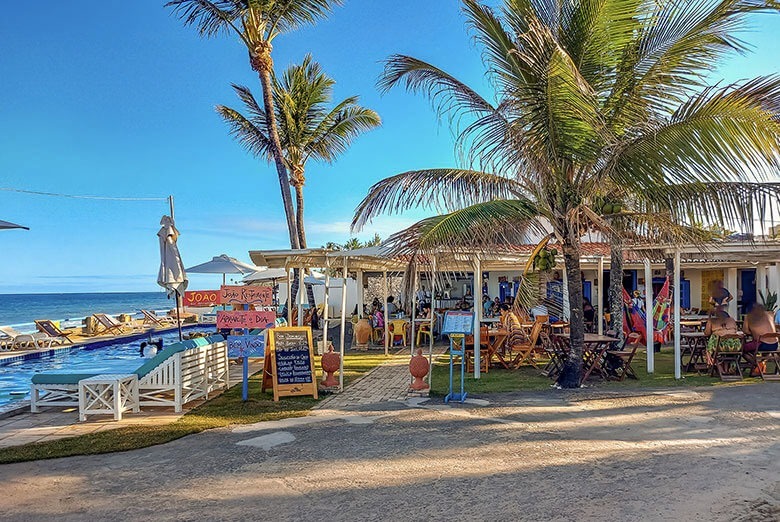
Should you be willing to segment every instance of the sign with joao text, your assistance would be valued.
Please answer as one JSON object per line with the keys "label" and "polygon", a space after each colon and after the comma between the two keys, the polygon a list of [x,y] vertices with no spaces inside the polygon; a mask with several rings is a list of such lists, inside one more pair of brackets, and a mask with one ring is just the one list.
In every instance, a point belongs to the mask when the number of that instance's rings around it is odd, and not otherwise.
{"label": "sign with joao text", "polygon": [[183,305],[190,307],[210,307],[220,304],[220,291],[216,290],[199,290],[197,291],[185,291],[183,299]]}
{"label": "sign with joao text", "polygon": [[217,311],[217,329],[253,329],[257,328],[264,329],[268,327],[273,327],[276,319],[276,315],[274,311]]}
{"label": "sign with joao text", "polygon": [[266,286],[221,286],[220,295],[220,304],[242,304],[264,306],[268,306],[272,305],[273,295],[273,288]]}
{"label": "sign with joao text", "polygon": [[232,336],[227,336],[228,353],[228,357],[265,357],[265,335],[250,335]]}

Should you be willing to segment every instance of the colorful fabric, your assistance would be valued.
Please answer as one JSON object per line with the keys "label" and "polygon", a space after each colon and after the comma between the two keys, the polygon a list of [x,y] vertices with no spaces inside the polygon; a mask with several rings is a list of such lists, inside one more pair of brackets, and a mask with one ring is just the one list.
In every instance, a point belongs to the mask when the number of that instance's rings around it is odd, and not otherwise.
{"label": "colorful fabric", "polygon": [[[742,348],[742,342],[738,339],[733,339],[729,339],[721,340],[720,345],[720,352],[729,352],[740,351]],[[718,336],[714,334],[709,337],[707,347],[710,352],[714,352],[718,344]]]}

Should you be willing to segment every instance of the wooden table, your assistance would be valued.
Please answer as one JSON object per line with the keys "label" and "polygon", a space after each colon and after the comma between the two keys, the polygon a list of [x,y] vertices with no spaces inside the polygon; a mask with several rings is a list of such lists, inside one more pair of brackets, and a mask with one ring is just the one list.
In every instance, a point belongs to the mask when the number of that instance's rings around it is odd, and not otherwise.
{"label": "wooden table", "polygon": [[488,329],[488,337],[486,341],[488,349],[488,367],[494,355],[497,357],[499,361],[505,369],[511,369],[504,357],[504,351],[506,339],[508,338],[509,332],[504,329]]}
{"label": "wooden table", "polygon": [[[603,335],[588,333],[584,333],[584,339],[583,362],[583,371],[581,383],[586,381],[593,371],[597,371],[602,378],[606,379],[606,375],[603,369],[602,363],[606,352],[612,343],[619,340],[613,337]],[[555,334],[556,335],[570,340],[570,333]]]}

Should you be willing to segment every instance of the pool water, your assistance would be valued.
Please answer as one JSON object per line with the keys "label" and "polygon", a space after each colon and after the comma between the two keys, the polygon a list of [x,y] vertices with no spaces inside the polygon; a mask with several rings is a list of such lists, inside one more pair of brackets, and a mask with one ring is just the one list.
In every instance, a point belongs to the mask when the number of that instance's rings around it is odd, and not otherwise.
{"label": "pool water", "polygon": [[[29,399],[31,380],[34,374],[42,373],[131,373],[147,360],[141,357],[139,349],[143,338],[127,342],[93,347],[88,346],[69,350],[60,350],[54,354],[33,359],[13,361],[6,364],[0,363],[0,409],[11,407],[13,402]],[[164,347],[178,341],[178,332],[155,334],[154,339],[162,338]]]}

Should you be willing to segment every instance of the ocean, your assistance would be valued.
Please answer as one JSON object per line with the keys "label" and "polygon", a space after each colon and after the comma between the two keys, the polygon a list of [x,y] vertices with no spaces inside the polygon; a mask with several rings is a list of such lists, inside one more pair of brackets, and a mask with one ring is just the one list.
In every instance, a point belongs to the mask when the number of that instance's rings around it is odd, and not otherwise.
{"label": "ocean", "polygon": [[47,319],[65,321],[66,325],[80,325],[82,319],[95,313],[117,314],[122,313],[137,313],[141,308],[153,310],[168,310],[175,307],[175,303],[164,292],[125,293],[71,293],[49,294],[0,294],[0,325],[11,325],[21,331],[35,331],[34,319]]}

